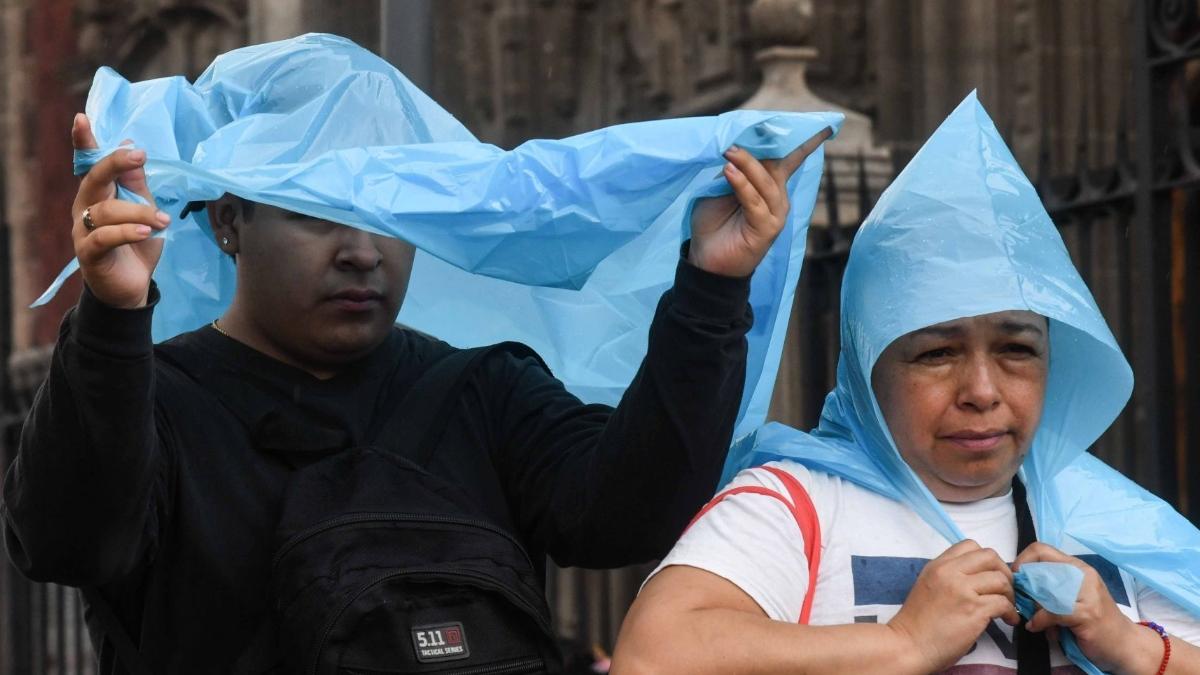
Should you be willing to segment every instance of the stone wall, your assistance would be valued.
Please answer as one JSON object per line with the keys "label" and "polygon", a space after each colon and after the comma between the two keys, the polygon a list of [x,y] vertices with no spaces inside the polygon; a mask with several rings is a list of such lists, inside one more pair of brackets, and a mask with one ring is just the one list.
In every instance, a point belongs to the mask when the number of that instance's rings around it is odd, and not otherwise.
{"label": "stone wall", "polygon": [[[53,340],[60,315],[79,289],[70,285],[54,306],[34,313],[24,309],[71,256],[63,224],[75,182],[69,173],[69,125],[97,65],[111,65],[133,79],[180,72],[193,77],[217,53],[249,41],[273,39],[311,30],[345,33],[373,48],[380,48],[380,26],[421,35],[432,43],[431,92],[483,139],[508,147],[534,136],[561,136],[617,122],[716,112],[738,106],[757,88],[756,39],[749,27],[750,0],[445,0],[429,4],[429,26],[384,25],[378,0],[332,3],[306,0],[9,0],[0,5],[4,44],[3,158],[4,219],[13,228],[13,336],[17,349]],[[816,94],[872,118],[877,136],[899,166],[966,92],[976,86],[1028,172],[1070,170],[1078,161],[1111,162],[1121,105],[1129,88],[1128,0],[1065,0],[1048,4],[1034,0],[795,0],[812,5],[815,17],[810,42],[817,51],[807,76]]]}

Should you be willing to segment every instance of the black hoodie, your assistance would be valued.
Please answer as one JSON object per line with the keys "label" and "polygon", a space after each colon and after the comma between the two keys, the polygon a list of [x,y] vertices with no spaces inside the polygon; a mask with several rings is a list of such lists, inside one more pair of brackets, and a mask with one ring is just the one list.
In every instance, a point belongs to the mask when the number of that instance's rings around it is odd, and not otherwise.
{"label": "black hoodie", "polygon": [[[149,327],[157,290],[152,289],[150,306],[136,310],[110,309],[85,290],[78,307],[65,317],[48,376],[25,423],[19,452],[4,482],[3,523],[9,557],[31,579],[101,589],[155,673],[225,672],[250,641],[268,608],[268,576],[281,497],[298,453],[326,453],[362,442],[365,432],[432,362],[454,350],[447,344],[398,327],[373,353],[326,381],[286,365],[206,327],[154,346]],[[582,404],[535,359],[505,355],[486,361],[462,392],[461,405],[428,469],[467,488],[488,520],[514,534],[537,562],[548,554],[557,564],[604,568],[646,561],[665,554],[689,519],[715,490],[739,407],[745,374],[749,281],[713,276],[681,261],[673,289],[664,294],[652,323],[646,359],[618,408]],[[116,672],[111,643],[102,641],[101,673]],[[89,616],[94,641],[103,632]]]}

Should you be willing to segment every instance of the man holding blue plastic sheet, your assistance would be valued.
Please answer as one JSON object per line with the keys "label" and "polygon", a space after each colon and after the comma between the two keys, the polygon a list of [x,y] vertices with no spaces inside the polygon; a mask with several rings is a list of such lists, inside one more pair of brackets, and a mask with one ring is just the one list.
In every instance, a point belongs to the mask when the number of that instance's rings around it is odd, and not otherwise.
{"label": "man holding blue plastic sheet", "polygon": [[848,673],[1117,673],[1131,675],[1200,672],[1200,534],[1181,515],[1084,452],[1120,412],[1133,386],[1128,366],[1037,196],[972,93],[940,127],[885,193],[856,236],[843,280],[841,350],[836,389],[827,398],[820,424],[811,434],[772,424],[730,453],[731,482],[700,514],[643,588],[622,629],[613,668],[621,674]]}
{"label": "man holding blue plastic sheet", "polygon": [[[762,163],[746,150],[729,148],[722,174],[734,194],[697,202],[690,220],[691,239],[650,327],[646,359],[619,406],[583,405],[520,344],[464,351],[393,324],[408,278],[414,250],[400,239],[378,233],[391,222],[356,220],[388,200],[403,202],[407,192],[362,197],[362,189],[396,177],[387,159],[422,148],[345,146],[357,129],[315,120],[313,112],[342,106],[370,132],[410,124],[421,133],[452,122],[408,115],[420,95],[375,56],[337,39],[315,36],[247,50],[250,59],[221,61],[195,87],[125,89],[91,119],[80,114],[71,129],[78,156],[89,160],[74,206],[71,233],[86,286],[78,306],[65,319],[48,376],[23,431],[21,449],[5,482],[3,520],[9,557],[29,577],[85,587],[103,672],[421,672],[553,672],[557,667],[543,587],[545,553],[562,565],[617,566],[660,556],[716,484],[746,381],[749,278],[788,221],[788,180],[829,132]],[[152,276],[165,257],[163,237],[197,216],[174,209],[191,200],[204,200],[215,251],[236,261],[237,287],[230,306],[211,323],[155,346],[151,332],[156,310],[182,311],[158,287],[205,283],[200,273]],[[186,106],[209,140],[103,152],[92,125],[124,104],[132,116],[166,110],[176,117],[151,129],[160,138],[188,127]],[[462,152],[464,165],[528,166],[528,155],[511,156],[462,142],[428,151],[448,166]],[[307,145],[279,149],[288,125],[270,129],[261,145],[216,142],[290,114]],[[519,176],[512,178],[514,211],[485,224],[483,236],[524,225]],[[342,183],[308,181],[304,172],[368,156]],[[436,161],[426,174],[399,179],[398,187],[418,192],[440,178]],[[548,225],[574,225],[590,208],[585,194]],[[628,199],[674,170],[664,163],[661,176],[625,175]],[[490,172],[478,181],[460,180],[462,193],[506,182]],[[305,215],[273,206],[302,193]],[[435,240],[427,245],[449,259],[456,253]],[[397,86],[396,109],[380,101]],[[598,185],[600,155],[587,165]],[[222,187],[260,200],[213,193]],[[562,263],[549,258],[533,277]],[[188,245],[177,235],[167,250]]]}

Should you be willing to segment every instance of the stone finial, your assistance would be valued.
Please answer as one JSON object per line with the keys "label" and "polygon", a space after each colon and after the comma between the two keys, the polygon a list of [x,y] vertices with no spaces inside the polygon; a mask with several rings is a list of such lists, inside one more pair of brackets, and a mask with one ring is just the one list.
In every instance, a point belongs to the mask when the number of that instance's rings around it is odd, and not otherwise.
{"label": "stone finial", "polygon": [[[845,225],[867,215],[859,213],[858,185],[860,155],[866,164],[867,187],[872,197],[878,195],[891,177],[890,153],[887,149],[875,146],[872,120],[862,114],[821,98],[809,88],[806,78],[807,65],[819,54],[815,48],[806,43],[815,23],[812,0],[756,0],[749,9],[752,38],[760,47],[756,57],[762,69],[762,83],[756,93],[740,107],[747,109],[794,111],[836,111],[846,115],[839,136],[826,144],[826,170],[833,173],[838,187],[838,215]],[[812,225],[827,225],[828,209],[819,207],[813,211]]]}
{"label": "stone finial", "polygon": [[814,12],[812,0],[757,0],[749,9],[750,30],[757,45],[761,47],[768,47],[778,45],[792,46],[805,44],[811,34]]}

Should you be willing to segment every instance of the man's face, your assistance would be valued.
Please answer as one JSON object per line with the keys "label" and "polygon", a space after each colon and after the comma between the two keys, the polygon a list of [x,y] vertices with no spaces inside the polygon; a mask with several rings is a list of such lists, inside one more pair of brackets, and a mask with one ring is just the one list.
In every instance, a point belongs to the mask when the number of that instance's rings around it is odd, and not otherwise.
{"label": "man's face", "polygon": [[256,203],[251,210],[239,210],[236,216],[238,282],[237,299],[256,332],[279,353],[301,365],[334,367],[361,358],[384,340],[391,329],[405,295],[414,256],[414,248],[401,240],[370,234],[363,231]]}
{"label": "man's face", "polygon": [[873,369],[872,385],[886,422],[902,457],[940,501],[966,502],[1004,494],[1030,446],[1042,412],[1049,362],[1048,322],[1041,316],[1027,311],[1008,311],[950,321],[910,333],[889,344]]}

